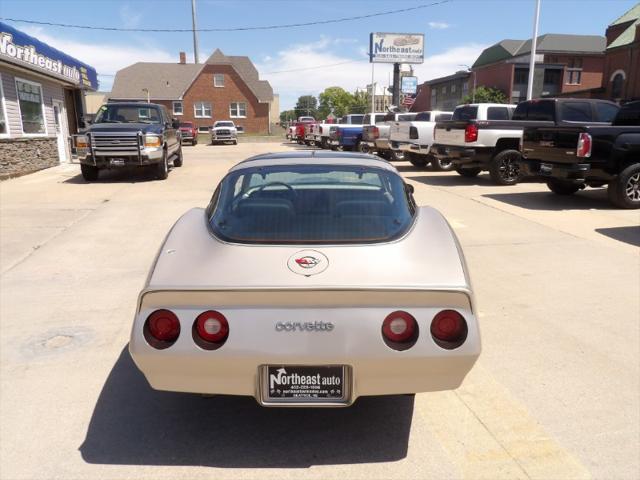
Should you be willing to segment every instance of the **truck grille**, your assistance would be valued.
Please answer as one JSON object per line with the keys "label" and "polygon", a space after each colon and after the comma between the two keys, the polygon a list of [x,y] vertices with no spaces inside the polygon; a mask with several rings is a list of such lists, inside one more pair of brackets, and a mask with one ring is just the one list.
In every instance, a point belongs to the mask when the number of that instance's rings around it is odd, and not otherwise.
{"label": "truck grille", "polygon": [[230,135],[230,130],[216,130],[215,134],[218,135]]}
{"label": "truck grille", "polygon": [[92,151],[96,154],[105,154],[110,152],[129,153],[136,155],[139,153],[141,144],[141,135],[137,132],[102,133],[92,132],[90,135]]}

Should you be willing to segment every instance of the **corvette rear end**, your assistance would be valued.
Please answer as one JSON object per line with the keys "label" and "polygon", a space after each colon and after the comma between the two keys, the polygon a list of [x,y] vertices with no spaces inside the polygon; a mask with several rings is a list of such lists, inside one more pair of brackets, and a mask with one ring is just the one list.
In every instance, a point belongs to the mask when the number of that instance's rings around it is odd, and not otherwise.
{"label": "corvette rear end", "polygon": [[[165,240],[140,297],[130,342],[131,355],[153,388],[172,391],[253,396],[263,406],[348,406],[360,396],[411,393],[453,389],[460,385],[480,354],[480,339],[470,284],[458,242],[444,218],[432,208],[411,206],[410,189],[389,164],[368,156],[324,153],[321,165],[314,165],[311,155],[303,166],[278,158],[257,159],[234,167],[207,209],[191,209],[178,221]],[[266,186],[256,187],[256,178],[264,180]],[[311,214],[313,223],[305,224]]]}

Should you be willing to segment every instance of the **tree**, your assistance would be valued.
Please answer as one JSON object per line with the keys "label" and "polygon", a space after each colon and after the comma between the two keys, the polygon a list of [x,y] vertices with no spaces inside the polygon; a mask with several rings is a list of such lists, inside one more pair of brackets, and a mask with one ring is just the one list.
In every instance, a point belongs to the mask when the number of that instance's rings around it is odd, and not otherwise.
{"label": "tree", "polygon": [[332,112],[337,117],[341,117],[346,114],[350,113],[350,109],[353,102],[353,96],[342,88],[335,86],[326,88],[319,96],[320,102],[319,110],[318,111],[320,118],[324,119]]}
{"label": "tree", "polygon": [[282,123],[294,120],[297,118],[295,110],[285,110],[280,113],[280,122]]}
{"label": "tree", "polygon": [[364,91],[357,90],[353,95],[351,109],[351,113],[359,114],[363,114],[368,113],[371,107],[371,99],[369,94]]}
{"label": "tree", "polygon": [[300,96],[298,100],[294,109],[296,118],[302,116],[310,116],[317,117],[317,108],[318,102],[316,97],[312,95],[307,95],[303,96]]}
{"label": "tree", "polygon": [[475,95],[469,94],[462,99],[462,103],[507,103],[507,98],[505,94],[500,90],[495,88],[480,86],[475,89]]}

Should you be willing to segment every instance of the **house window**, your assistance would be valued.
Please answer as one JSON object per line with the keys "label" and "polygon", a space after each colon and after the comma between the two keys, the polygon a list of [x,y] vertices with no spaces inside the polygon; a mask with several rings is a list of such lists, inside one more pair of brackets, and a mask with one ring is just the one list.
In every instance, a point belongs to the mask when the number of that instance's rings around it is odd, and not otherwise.
{"label": "house window", "polygon": [[569,62],[567,70],[568,75],[568,79],[567,83],[571,85],[578,85],[581,83],[582,63],[582,58],[572,58]]}
{"label": "house window", "polygon": [[456,93],[456,86],[457,85],[453,84],[451,86],[451,93]]}
{"label": "house window", "polygon": [[526,69],[515,69],[514,74],[514,85],[517,85],[528,84],[528,70]]}
{"label": "house window", "polygon": [[0,137],[5,137],[9,135],[9,130],[7,117],[6,112],[5,100],[4,95],[2,83],[2,78],[0,74]]}
{"label": "house window", "polygon": [[463,95],[466,95],[468,92],[468,85],[469,85],[468,81],[466,81],[462,83],[462,91]]}
{"label": "house window", "polygon": [[611,95],[612,99],[618,99],[622,98],[623,86],[625,78],[624,73],[620,72],[615,74],[612,80]]}
{"label": "house window", "polygon": [[233,118],[242,118],[246,117],[246,103],[242,102],[232,102],[230,105],[230,117]]}
{"label": "house window", "polygon": [[16,79],[16,88],[18,96],[22,126],[22,130],[25,135],[46,135],[46,130],[42,89],[40,84],[24,80]]}
{"label": "house window", "polygon": [[173,103],[172,101],[173,109],[173,114],[176,115],[183,115],[183,105],[182,101],[174,101]]}
{"label": "house window", "polygon": [[213,78],[214,80],[214,87],[224,87],[224,75],[222,74],[214,74]]}
{"label": "house window", "polygon": [[444,85],[443,87],[442,85],[441,92],[442,94],[446,94],[446,85]]}
{"label": "house window", "polygon": [[196,118],[212,118],[212,107],[210,102],[194,102],[194,114]]}

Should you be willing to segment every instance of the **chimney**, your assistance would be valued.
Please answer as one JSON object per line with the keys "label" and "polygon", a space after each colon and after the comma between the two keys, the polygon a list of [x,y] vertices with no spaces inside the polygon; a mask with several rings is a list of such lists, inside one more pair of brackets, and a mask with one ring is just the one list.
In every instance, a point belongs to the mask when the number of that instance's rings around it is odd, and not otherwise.
{"label": "chimney", "polygon": [[180,52],[179,55],[179,63],[182,64],[186,64],[186,53],[184,52]]}

